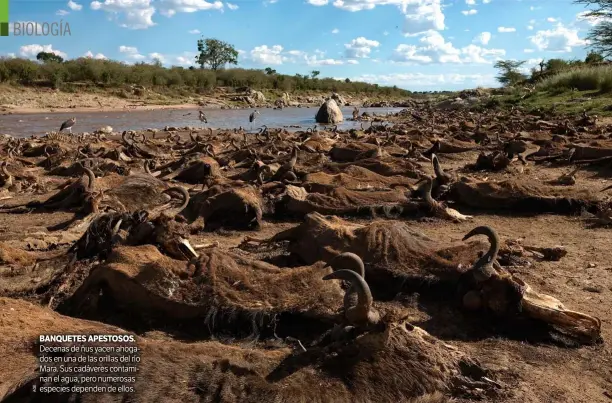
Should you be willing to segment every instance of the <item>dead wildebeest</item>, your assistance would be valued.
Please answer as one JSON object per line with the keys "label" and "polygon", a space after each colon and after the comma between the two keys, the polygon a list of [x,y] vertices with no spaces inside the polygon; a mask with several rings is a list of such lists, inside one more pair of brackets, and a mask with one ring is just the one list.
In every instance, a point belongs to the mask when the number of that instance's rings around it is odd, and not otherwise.
{"label": "dead wildebeest", "polygon": [[453,200],[459,204],[475,208],[489,210],[503,210],[515,212],[536,214],[541,213],[574,214],[584,209],[593,213],[600,210],[602,201],[589,191],[548,185],[538,182],[524,179],[520,180],[506,180],[497,182],[489,181],[459,181],[454,183],[449,193],[449,199]]}
{"label": "dead wildebeest", "polygon": [[260,191],[253,186],[242,182],[234,182],[217,184],[191,197],[189,203],[181,214],[193,225],[198,225],[210,230],[221,227],[228,228],[234,228],[257,229],[261,225],[263,213],[263,203]]}
{"label": "dead wildebeest", "polygon": [[87,178],[80,178],[76,180],[71,180],[65,183],[61,190],[43,202],[37,201],[28,202],[24,205],[5,206],[3,211],[13,213],[23,213],[31,211],[32,209],[39,210],[68,210],[77,208],[86,215],[97,210],[96,206],[99,201],[99,196],[94,194],[95,186],[95,176],[92,171],[87,168],[82,167],[80,172],[85,174]]}
{"label": "dead wildebeest", "polygon": [[[284,346],[273,348],[229,346],[215,341],[185,343],[163,339],[151,339],[134,335],[141,361],[133,392],[105,393],[65,393],[65,399],[78,399],[84,403],[106,400],[171,401],[222,401],[227,403],[294,402],[400,402],[443,403],[454,396],[468,398],[486,395],[492,398],[505,388],[492,379],[495,375],[454,346],[441,342],[403,319],[382,323],[375,329],[364,331],[342,341],[316,345],[303,352],[295,352]],[[7,403],[33,400],[39,394],[33,389],[50,385],[43,380],[52,373],[34,371],[38,366],[37,344],[29,348],[41,334],[127,334],[123,329],[99,323],[68,317],[23,301],[1,298],[0,303],[4,315],[0,325],[0,348],[11,353],[2,356],[6,364],[0,371],[3,381],[0,387],[0,398]],[[83,384],[69,382],[64,385],[68,387]],[[313,388],[312,385],[326,385],[322,388]],[[29,326],[22,326],[25,317]],[[71,352],[64,355],[77,357]],[[172,360],[167,359],[171,350]]]}
{"label": "dead wildebeest", "polygon": [[537,293],[520,279],[509,274],[496,263],[500,241],[494,231],[487,227],[479,227],[470,233],[465,239],[477,234],[485,234],[489,236],[491,244],[488,252],[474,266],[469,263],[480,249],[478,243],[452,248],[444,248],[432,240],[411,229],[404,223],[393,221],[375,221],[367,226],[352,224],[335,217],[330,218],[314,213],[307,215],[303,224],[280,233],[267,240],[259,240],[247,237],[246,242],[275,242],[290,240],[289,251],[298,255],[306,263],[322,260],[330,263],[339,253],[350,252],[360,255],[365,265],[366,278],[377,294],[393,296],[401,291],[417,291],[421,293],[460,295],[461,303],[468,308],[481,308],[497,316],[509,317],[522,315],[542,321],[582,341],[591,342],[599,339],[600,329],[599,320],[586,315],[570,311],[552,297]]}
{"label": "dead wildebeest", "polygon": [[344,172],[333,175],[322,172],[311,173],[305,176],[303,181],[306,187],[310,184],[318,184],[340,186],[350,190],[387,189],[402,186],[410,189],[414,183],[414,180],[403,176],[385,176],[381,175],[359,166],[349,166]]}
{"label": "dead wildebeest", "polygon": [[411,205],[403,190],[399,189],[394,189],[386,191],[363,191],[351,190],[341,187],[317,184],[314,194],[307,192],[305,188],[286,184],[284,193],[276,197],[274,204],[275,214],[279,215],[288,214],[299,217],[312,212],[318,212],[322,214],[349,215],[368,215],[374,213],[384,213],[386,209],[390,211],[401,205],[406,211],[410,209],[417,210],[419,204]]}
{"label": "dead wildebeest", "polygon": [[305,331],[307,324],[322,331],[331,327],[336,312],[342,303],[342,291],[335,283],[321,280],[330,271],[322,262],[306,267],[291,269],[282,269],[270,264],[216,249],[205,249],[199,257],[188,262],[182,262],[161,254],[153,245],[133,246],[116,245],[112,250],[105,263],[93,269],[90,275],[66,305],[68,312],[85,312],[84,304],[89,308],[88,315],[96,315],[100,289],[104,290],[103,300],[140,316],[170,324],[169,317],[186,327],[190,320],[193,325],[202,328],[198,332],[225,334],[233,337],[258,335],[262,332],[269,335],[271,330],[279,334]]}
{"label": "dead wildebeest", "polygon": [[140,210],[130,213],[112,213],[100,215],[91,222],[84,233],[70,249],[69,252],[74,252],[77,259],[97,257],[104,259],[111,252],[112,248],[121,245],[140,245],[151,244],[156,246],[163,252],[176,259],[188,260],[198,256],[188,240],[188,228],[185,224],[174,221],[174,217],[177,212],[171,213],[166,212],[150,218],[148,211]]}

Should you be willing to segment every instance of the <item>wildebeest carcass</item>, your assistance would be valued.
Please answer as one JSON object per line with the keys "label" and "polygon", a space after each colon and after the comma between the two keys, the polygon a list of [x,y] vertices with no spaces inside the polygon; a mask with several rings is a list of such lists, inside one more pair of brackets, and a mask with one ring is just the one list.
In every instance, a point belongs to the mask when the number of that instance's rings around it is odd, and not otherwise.
{"label": "wildebeest carcass", "polygon": [[[133,392],[84,394],[66,393],[65,399],[78,398],[84,403],[119,399],[135,399],[139,401],[221,401],[229,403],[259,403],[264,401],[318,403],[333,401],[370,402],[418,402],[441,403],[454,396],[467,398],[484,393],[492,398],[504,387],[492,379],[495,375],[455,347],[437,340],[426,332],[404,320],[399,319],[382,323],[374,329],[357,331],[342,341],[319,343],[299,353],[283,346],[272,348],[228,346],[215,341],[187,343],[134,336],[141,360]],[[95,322],[67,317],[23,301],[1,298],[0,306],[3,316],[0,329],[8,353],[1,356],[6,364],[0,372],[3,379],[0,389],[0,398],[8,403],[33,399],[36,395],[33,385],[45,386],[44,377],[51,373],[35,371],[38,366],[37,345],[31,345],[42,334],[127,334],[123,329]],[[26,317],[33,323],[26,327],[18,326]],[[67,387],[81,384],[68,382]],[[312,385],[325,385],[316,389]],[[168,360],[169,351],[173,359]]]}
{"label": "wildebeest carcass", "polygon": [[282,232],[267,240],[259,240],[247,237],[245,241],[269,242],[290,241],[289,251],[297,255],[306,263],[322,260],[330,263],[339,253],[350,252],[360,255],[365,265],[367,279],[374,292],[389,297],[403,291],[453,295],[459,295],[461,303],[465,308],[482,309],[496,316],[507,317],[522,315],[541,320],[582,341],[593,342],[600,338],[600,322],[595,318],[568,310],[554,298],[536,292],[519,278],[511,275],[496,263],[499,247],[499,240],[493,229],[479,227],[470,233],[465,239],[477,234],[488,234],[491,244],[488,252],[480,258],[475,265],[470,263],[479,250],[478,244],[445,248],[433,240],[411,229],[407,224],[395,221],[375,221],[367,226],[349,223],[336,217],[325,217],[315,212],[306,216],[304,222],[298,226]]}
{"label": "wildebeest carcass", "polygon": [[189,203],[182,213],[191,224],[200,226],[207,229],[213,229],[222,227],[229,228],[258,229],[262,222],[263,208],[263,203],[260,191],[253,186],[239,181],[224,183],[219,183],[191,197]]}

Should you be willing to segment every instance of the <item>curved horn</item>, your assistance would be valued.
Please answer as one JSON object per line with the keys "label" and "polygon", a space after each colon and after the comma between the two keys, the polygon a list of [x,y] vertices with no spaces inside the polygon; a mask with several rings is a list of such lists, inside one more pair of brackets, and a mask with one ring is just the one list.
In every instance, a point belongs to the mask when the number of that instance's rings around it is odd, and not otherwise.
{"label": "curved horn", "polygon": [[357,305],[353,307],[345,306],[345,312],[348,313],[360,322],[368,322],[370,312],[373,302],[373,298],[369,287],[364,279],[357,272],[350,270],[342,269],[329,274],[323,277],[323,280],[336,279],[349,281],[353,290],[357,293],[358,299]]}
{"label": "curved horn", "polygon": [[496,259],[499,252],[500,246],[500,242],[499,237],[495,230],[488,226],[480,226],[473,229],[461,239],[464,241],[476,235],[485,235],[489,239],[490,247],[487,253],[481,257],[475,266],[478,266],[485,263],[492,262]]}
{"label": "curved horn", "polygon": [[0,163],[0,169],[3,174],[7,177],[11,177],[11,175],[8,171],[7,169],[7,165],[6,161],[2,161],[4,162]]}
{"label": "curved horn", "polygon": [[153,161],[146,159],[148,160],[144,160],[144,171],[148,174],[152,175],[152,172],[150,170],[150,166],[152,162]]}
{"label": "curved horn", "polygon": [[415,184],[417,184],[423,182],[424,182],[424,186],[423,184],[421,190],[422,192],[422,196],[425,201],[429,206],[433,206],[436,203],[432,196],[433,180],[433,179],[429,177],[425,177],[421,179]]}
{"label": "curved horn", "polygon": [[363,278],[365,278],[365,269],[364,264],[362,260],[359,256],[354,253],[350,252],[347,252],[336,255],[325,267],[332,267],[336,271],[344,269],[351,270],[357,273]]}
{"label": "curved horn", "polygon": [[83,170],[87,176],[88,178],[88,182],[87,191],[89,192],[93,192],[95,188],[95,175],[92,170],[81,165]]}
{"label": "curved horn", "polygon": [[286,181],[294,183],[298,181],[297,175],[292,171],[288,171],[283,175],[282,179]]}
{"label": "curved horn", "polygon": [[122,224],[123,219],[121,217],[115,224],[112,230],[111,235],[114,236],[119,232],[121,224]]}
{"label": "curved horn", "polygon": [[448,174],[446,174],[443,170],[441,166],[438,158],[436,154],[432,153],[431,158],[433,168],[437,178],[442,178],[446,179],[448,178]]}
{"label": "curved horn", "polygon": [[183,197],[183,201],[181,205],[176,209],[177,213],[173,215],[177,214],[187,207],[188,203],[189,205],[190,197],[188,192],[185,188],[178,186],[174,186],[176,187],[171,187],[167,189],[162,192],[163,193],[169,194],[170,192],[175,191],[180,192]]}

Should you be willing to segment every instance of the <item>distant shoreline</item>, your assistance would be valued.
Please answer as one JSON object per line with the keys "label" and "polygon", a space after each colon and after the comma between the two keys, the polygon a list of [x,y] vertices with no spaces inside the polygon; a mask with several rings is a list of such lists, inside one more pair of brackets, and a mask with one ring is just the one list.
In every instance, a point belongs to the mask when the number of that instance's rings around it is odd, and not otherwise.
{"label": "distant shoreline", "polygon": [[165,110],[202,109],[220,109],[216,108],[202,107],[196,104],[157,105],[150,105],[119,106],[115,107],[95,107],[53,108],[41,108],[23,107],[7,108],[6,111],[1,112],[0,115],[23,115],[48,113],[53,114],[68,114],[72,112],[79,113],[94,112],[92,113],[105,112],[117,112],[124,111],[128,112],[137,111]]}

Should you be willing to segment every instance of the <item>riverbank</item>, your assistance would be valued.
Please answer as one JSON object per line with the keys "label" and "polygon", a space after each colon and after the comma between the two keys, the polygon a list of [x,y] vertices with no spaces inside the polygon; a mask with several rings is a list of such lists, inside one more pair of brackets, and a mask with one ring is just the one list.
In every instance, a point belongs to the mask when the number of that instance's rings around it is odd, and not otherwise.
{"label": "riverbank", "polygon": [[[281,103],[285,106],[305,107],[319,106],[330,93],[317,92],[285,93],[266,91],[245,90],[238,92],[231,88],[220,87],[206,95],[170,93],[159,93],[139,87],[109,90],[70,92],[44,88],[8,85],[1,85],[0,90],[0,114],[68,113],[73,112],[105,112],[179,109],[201,108],[206,109],[233,109],[273,107]],[[379,96],[369,97],[359,94],[348,94],[340,93],[345,105],[361,107],[365,105],[384,106],[401,106],[407,99],[383,99]]]}

